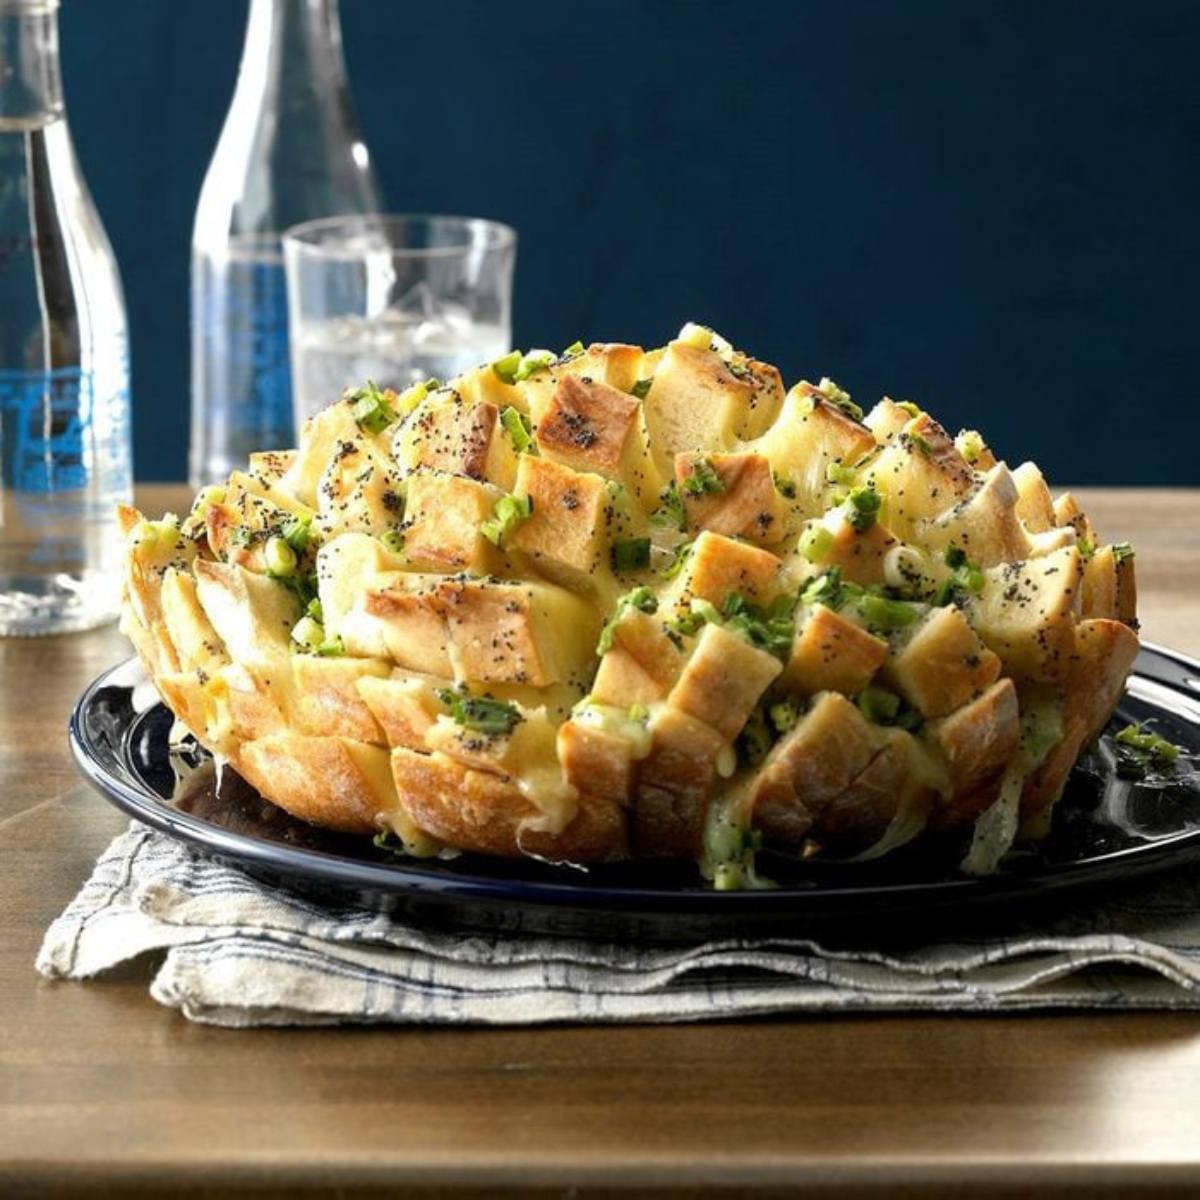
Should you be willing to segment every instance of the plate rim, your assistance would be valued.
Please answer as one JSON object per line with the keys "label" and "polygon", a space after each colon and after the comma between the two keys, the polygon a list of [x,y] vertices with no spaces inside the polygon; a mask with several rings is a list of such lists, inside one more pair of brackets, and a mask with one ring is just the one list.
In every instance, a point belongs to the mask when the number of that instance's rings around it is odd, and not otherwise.
{"label": "plate rim", "polygon": [[[134,654],[92,678],[77,700],[68,719],[68,741],[78,769],[91,786],[121,812],[201,851],[280,875],[342,888],[429,898],[446,897],[553,908],[568,905],[581,909],[627,914],[639,911],[663,915],[777,914],[786,909],[811,917],[846,915],[876,903],[892,902],[907,909],[959,904],[993,903],[1009,895],[1050,894],[1108,881],[1164,871],[1200,856],[1200,829],[1185,830],[1152,843],[1125,847],[1097,858],[1056,866],[1052,871],[903,882],[720,891],[700,886],[664,889],[580,882],[430,872],[399,859],[395,864],[353,859],[328,851],[288,845],[234,832],[194,815],[175,809],[112,773],[92,756],[83,726],[84,715],[95,696],[114,676],[136,664],[150,678]],[[1132,673],[1200,702],[1200,661],[1156,642],[1143,641]],[[1195,673],[1196,689],[1146,672],[1143,654]]]}

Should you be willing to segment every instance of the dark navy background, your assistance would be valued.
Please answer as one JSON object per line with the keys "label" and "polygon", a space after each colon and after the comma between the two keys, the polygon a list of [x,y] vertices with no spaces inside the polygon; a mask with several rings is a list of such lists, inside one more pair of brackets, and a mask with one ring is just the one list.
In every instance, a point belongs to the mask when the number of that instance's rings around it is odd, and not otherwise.
{"label": "dark navy background", "polygon": [[[1010,461],[1036,456],[1052,479],[1102,483],[1200,483],[1195,444],[1200,428],[1197,268],[1200,264],[1200,5],[1193,0],[1092,0],[1088,2],[681,0],[435,0],[343,0],[346,53],[360,120],[392,209],[480,213],[510,221],[520,230],[515,341],[560,347],[579,337],[663,342],[686,319],[701,320],[796,377],[831,374],[866,404],[883,391],[927,404],[951,427],[978,425]],[[188,401],[187,252],[197,193],[235,83],[245,0],[72,0],[62,8],[63,69],[78,152],[122,267],[132,325],[138,476],[149,480],[184,476]]]}

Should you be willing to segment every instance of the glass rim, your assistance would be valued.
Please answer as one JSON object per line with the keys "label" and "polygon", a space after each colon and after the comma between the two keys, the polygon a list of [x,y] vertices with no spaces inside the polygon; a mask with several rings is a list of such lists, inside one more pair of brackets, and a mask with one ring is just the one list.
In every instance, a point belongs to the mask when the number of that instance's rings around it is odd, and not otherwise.
{"label": "glass rim", "polygon": [[[400,226],[417,224],[431,227],[441,224],[462,229],[464,236],[453,244],[421,247],[398,244],[395,238],[390,239],[389,248],[392,254],[414,259],[460,256],[475,250],[500,251],[513,247],[517,240],[517,231],[507,224],[487,218],[461,215],[418,212],[411,213],[344,214],[305,221],[283,230],[282,239],[283,247],[294,247],[307,257],[337,261],[357,258],[361,255],[337,240],[331,243],[321,240],[321,235],[338,230],[349,232],[366,228],[377,228],[387,232]],[[484,232],[482,241],[470,236],[479,230]]]}

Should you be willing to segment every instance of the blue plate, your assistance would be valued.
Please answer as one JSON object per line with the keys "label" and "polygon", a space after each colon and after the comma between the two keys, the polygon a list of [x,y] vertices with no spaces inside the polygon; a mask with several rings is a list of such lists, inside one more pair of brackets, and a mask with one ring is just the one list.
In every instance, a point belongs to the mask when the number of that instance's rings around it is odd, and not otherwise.
{"label": "blue plate", "polygon": [[378,849],[369,838],[332,834],[298,821],[262,798],[230,770],[217,777],[202,752],[192,760],[198,769],[181,785],[178,756],[167,744],[172,720],[135,659],[100,675],[83,693],[69,721],[70,744],[82,772],[107,799],[134,818],[275,884],[346,901],[348,897],[387,907],[405,919],[461,928],[520,929],[626,940],[678,940],[745,935],[804,935],[832,930],[875,936],[884,922],[922,931],[968,921],[973,929],[1029,908],[1088,903],[1083,891],[1200,859],[1200,792],[1194,767],[1200,760],[1200,664],[1161,648],[1144,645],[1110,730],[1132,721],[1148,721],[1156,731],[1184,748],[1186,760],[1176,778],[1134,782],[1119,777],[1105,740],[1075,768],[1045,841],[1012,851],[998,874],[978,879],[956,872],[962,841],[922,839],[874,863],[804,863],[769,853],[760,856],[760,867],[780,886],[761,891],[715,892],[704,886],[693,864],[652,862],[573,868],[465,855],[449,860],[413,860]]}

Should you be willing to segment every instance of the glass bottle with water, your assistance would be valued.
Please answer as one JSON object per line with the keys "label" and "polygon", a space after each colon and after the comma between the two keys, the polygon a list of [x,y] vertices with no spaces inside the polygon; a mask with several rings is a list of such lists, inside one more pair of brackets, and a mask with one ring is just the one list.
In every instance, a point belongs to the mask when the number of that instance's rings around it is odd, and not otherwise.
{"label": "glass bottle with water", "polygon": [[124,302],[115,260],[76,160],[65,116],[58,57],[57,0],[0,0],[0,634],[41,634],[88,628],[113,618],[118,609],[121,544],[114,508],[131,499],[128,348]]}
{"label": "glass bottle with water", "polygon": [[234,98],[201,192],[193,235],[192,284],[192,428],[188,478],[194,487],[221,481],[254,451],[290,446],[294,439],[281,233],[292,224],[322,216],[377,212],[381,205],[367,150],[357,132],[343,60],[337,0],[251,0],[245,43]]}

